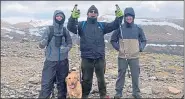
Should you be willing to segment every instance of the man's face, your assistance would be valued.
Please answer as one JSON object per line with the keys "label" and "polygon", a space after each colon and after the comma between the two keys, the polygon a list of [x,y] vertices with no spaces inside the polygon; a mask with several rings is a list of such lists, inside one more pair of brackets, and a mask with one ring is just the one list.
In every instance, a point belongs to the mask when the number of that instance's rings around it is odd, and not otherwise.
{"label": "man's face", "polygon": [[62,16],[58,15],[56,15],[56,19],[59,21],[63,20],[62,19]]}
{"label": "man's face", "polygon": [[133,17],[131,16],[126,16],[126,22],[131,23],[133,22]]}
{"label": "man's face", "polygon": [[99,13],[94,10],[92,10],[88,13],[88,17],[90,17],[97,18],[98,14]]}

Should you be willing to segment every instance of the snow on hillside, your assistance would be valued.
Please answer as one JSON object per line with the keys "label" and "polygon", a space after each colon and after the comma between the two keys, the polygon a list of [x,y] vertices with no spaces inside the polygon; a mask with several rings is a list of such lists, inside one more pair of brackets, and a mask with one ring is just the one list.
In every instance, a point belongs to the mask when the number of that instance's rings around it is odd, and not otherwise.
{"label": "snow on hillside", "polygon": [[12,29],[4,27],[1,27],[1,30],[5,30],[9,32],[13,30]]}
{"label": "snow on hillside", "polygon": [[[32,20],[29,22],[24,23],[26,22],[23,23],[28,24],[29,24],[33,27],[27,27],[22,29],[14,27],[15,26],[11,24],[6,22],[2,22],[1,24],[2,28],[1,26],[1,31],[3,35],[4,36],[8,34],[18,34],[24,35],[27,34],[33,36],[41,36],[46,28],[45,26],[52,25],[53,20]],[[169,20],[160,20],[156,19],[156,20],[151,19],[147,19],[141,18],[143,19],[137,19],[136,17],[135,22],[136,24],[143,25],[153,25],[164,26],[164,25],[172,27],[175,29],[180,30],[184,30],[184,28],[174,23],[170,22],[167,21]],[[98,21],[103,22],[112,22],[115,18],[115,16],[113,15],[103,15],[98,18]],[[87,17],[81,17],[77,20],[79,21],[83,21],[87,20]],[[166,32],[166,35],[174,35],[174,34],[170,32]],[[64,24],[65,28],[67,24],[67,22],[69,20],[66,20]],[[70,35],[73,36],[74,36],[74,34],[70,32]],[[11,37],[6,36],[6,37],[11,39]],[[11,36],[13,35],[9,35]]]}
{"label": "snow on hillside", "polygon": [[184,47],[184,45],[173,45],[161,44],[146,44],[146,47],[149,46],[163,47],[169,46],[176,47]]}
{"label": "snow on hillside", "polygon": [[142,19],[136,19],[133,21],[137,24],[142,25],[155,25],[164,26],[165,25],[170,26],[178,30],[184,30],[184,28],[176,24],[169,22],[164,21],[162,22],[152,22],[152,20]]}
{"label": "snow on hillside", "polygon": [[52,25],[53,21],[51,20],[32,20],[28,23],[31,25],[35,27],[43,26]]}
{"label": "snow on hillside", "polygon": [[30,28],[29,31],[30,35],[41,36],[41,35],[44,31],[46,28],[44,27],[40,28]]}
{"label": "snow on hillside", "polygon": [[4,27],[1,27],[1,30],[6,30],[8,32],[14,32],[20,34],[24,34],[26,33],[17,29]]}
{"label": "snow on hillside", "polygon": [[4,35],[6,36],[2,36],[10,39],[11,39],[15,38],[8,35]]}
{"label": "snow on hillside", "polygon": [[[155,22],[153,20],[143,19],[137,19],[137,18],[133,21],[137,24],[142,25],[157,25],[162,26],[166,25],[174,28],[178,30],[184,30],[184,28],[174,23],[168,22],[167,21]],[[100,16],[100,18],[99,18],[101,22],[112,22],[115,18],[115,16],[113,15],[102,15],[104,16]],[[123,20],[122,22],[124,22]]]}

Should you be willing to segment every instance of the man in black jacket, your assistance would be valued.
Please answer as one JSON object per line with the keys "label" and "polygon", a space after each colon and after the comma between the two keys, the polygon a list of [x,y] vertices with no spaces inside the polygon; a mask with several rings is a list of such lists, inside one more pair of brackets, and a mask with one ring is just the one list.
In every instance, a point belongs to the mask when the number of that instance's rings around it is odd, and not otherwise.
{"label": "man in black jacket", "polygon": [[112,32],[114,30],[118,29],[121,22],[123,18],[123,12],[120,10],[116,10],[116,17],[114,21],[110,23],[102,22],[98,22],[97,19],[99,12],[98,14],[98,9],[93,5],[88,9],[87,16],[87,21],[79,22],[76,21],[76,19],[78,19],[80,14],[78,10],[77,9],[73,11],[71,16],[69,19],[67,27],[69,31],[74,32],[72,33],[77,34],[77,29],[76,24],[78,24],[78,31],[80,38],[80,47],[82,62],[81,61],[82,77],[82,90],[83,94],[82,97],[87,98],[91,90],[92,86],[93,73],[95,69],[95,72],[97,77],[98,83],[99,93],[101,98],[106,97],[106,86],[104,76],[104,72],[105,66],[104,68],[105,60],[105,51],[104,34]]}

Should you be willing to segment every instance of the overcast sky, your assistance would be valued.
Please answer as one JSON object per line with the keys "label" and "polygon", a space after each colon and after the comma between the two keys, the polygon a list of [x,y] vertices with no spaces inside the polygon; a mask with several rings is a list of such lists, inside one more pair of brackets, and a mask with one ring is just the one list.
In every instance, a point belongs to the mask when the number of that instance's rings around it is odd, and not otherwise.
{"label": "overcast sky", "polygon": [[67,19],[68,19],[75,4],[78,4],[78,8],[80,9],[81,13],[81,17],[86,17],[86,14],[89,7],[94,4],[98,9],[100,15],[109,14],[114,14],[115,9],[115,4],[118,4],[123,11],[126,7],[133,7],[135,11],[136,15],[136,18],[141,17],[154,17],[152,18],[161,17],[169,17],[180,18],[184,18],[184,6],[183,1],[1,1],[1,17],[2,19],[12,23],[15,23],[23,21],[30,21],[31,19],[36,20],[51,20],[53,15],[53,12],[58,9],[63,11],[66,15]]}

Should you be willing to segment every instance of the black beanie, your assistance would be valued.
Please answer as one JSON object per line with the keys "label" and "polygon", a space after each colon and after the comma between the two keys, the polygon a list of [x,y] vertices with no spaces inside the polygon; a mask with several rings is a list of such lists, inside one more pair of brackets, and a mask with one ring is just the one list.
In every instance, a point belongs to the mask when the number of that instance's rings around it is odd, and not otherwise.
{"label": "black beanie", "polygon": [[98,10],[93,4],[88,10],[87,15],[90,11],[95,10],[95,13],[96,11],[98,15]]}

